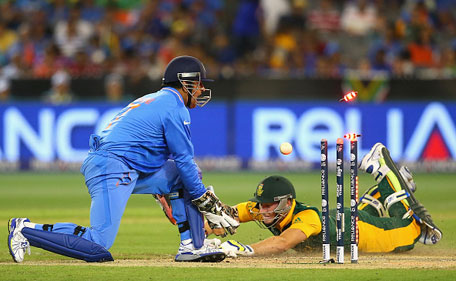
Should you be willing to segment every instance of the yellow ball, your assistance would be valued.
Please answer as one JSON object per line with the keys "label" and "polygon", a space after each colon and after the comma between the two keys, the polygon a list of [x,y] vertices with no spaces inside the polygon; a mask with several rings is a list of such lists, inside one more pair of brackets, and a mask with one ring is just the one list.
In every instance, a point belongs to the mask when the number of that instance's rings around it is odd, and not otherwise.
{"label": "yellow ball", "polygon": [[280,145],[280,152],[285,155],[289,155],[292,151],[293,149],[292,145],[288,142],[285,142]]}

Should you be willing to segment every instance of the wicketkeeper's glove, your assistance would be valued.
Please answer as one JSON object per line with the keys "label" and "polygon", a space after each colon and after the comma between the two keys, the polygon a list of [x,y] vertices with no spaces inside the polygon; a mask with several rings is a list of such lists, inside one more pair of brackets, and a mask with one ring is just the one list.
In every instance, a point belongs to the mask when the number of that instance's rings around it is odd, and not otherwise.
{"label": "wicketkeeper's glove", "polygon": [[207,192],[200,197],[191,201],[196,205],[199,210],[206,218],[210,227],[213,229],[222,228],[229,232],[230,234],[234,234],[236,232],[236,228],[239,226],[239,222],[234,218],[237,214],[237,210],[226,205],[221,202],[215,195],[212,191],[208,190]]}
{"label": "wicketkeeper's glove", "polygon": [[220,245],[220,249],[229,257],[235,258],[239,255],[240,256],[251,256],[255,253],[252,247],[244,244],[235,240],[228,240],[226,241]]}
{"label": "wicketkeeper's glove", "polygon": [[204,245],[207,246],[214,248],[219,248],[221,244],[221,243],[220,239],[215,238],[211,239],[207,239],[207,237],[204,241]]}

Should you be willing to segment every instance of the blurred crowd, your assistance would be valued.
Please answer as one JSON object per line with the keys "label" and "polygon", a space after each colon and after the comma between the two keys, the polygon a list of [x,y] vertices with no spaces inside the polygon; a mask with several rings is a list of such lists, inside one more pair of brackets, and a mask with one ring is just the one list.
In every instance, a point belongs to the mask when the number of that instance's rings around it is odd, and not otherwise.
{"label": "blurred crowd", "polygon": [[65,87],[70,79],[82,77],[97,77],[105,79],[107,90],[116,100],[124,81],[156,80],[160,79],[165,65],[175,56],[185,54],[196,56],[205,63],[212,77],[223,78],[262,76],[267,77],[295,77],[338,78],[353,74],[370,77],[378,75],[397,77],[440,78],[456,78],[456,0],[353,0],[349,1],[323,0],[139,0],[18,0],[14,1],[0,0],[0,99],[4,98],[10,79],[31,78],[51,78],[53,88],[44,97],[50,101],[72,101],[71,93]]}

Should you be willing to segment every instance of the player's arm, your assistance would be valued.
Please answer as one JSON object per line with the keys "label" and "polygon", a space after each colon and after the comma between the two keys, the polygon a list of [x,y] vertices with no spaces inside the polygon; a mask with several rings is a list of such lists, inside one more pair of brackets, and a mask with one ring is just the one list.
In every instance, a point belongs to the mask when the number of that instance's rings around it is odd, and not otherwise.
{"label": "player's arm", "polygon": [[189,127],[190,117],[186,111],[177,111],[172,114],[170,113],[165,120],[164,124],[166,127],[164,132],[170,153],[173,155],[179,175],[186,188],[186,190],[190,195],[192,202],[206,218],[213,228],[224,229],[231,234],[234,234],[239,224],[234,218],[236,214],[234,210],[222,203],[213,192],[205,188],[199,176],[197,165],[194,161],[194,150],[190,138],[190,129]]}
{"label": "player's arm", "polygon": [[251,245],[247,245],[235,240],[229,240],[222,243],[220,247],[229,257],[246,256],[262,256],[273,255],[282,253],[295,246],[306,239],[307,237],[301,230],[297,229],[288,229],[279,236],[274,236],[261,241]]}
{"label": "player's arm", "polygon": [[168,148],[173,157],[176,164],[176,167],[183,182],[187,190],[192,198],[197,198],[203,195],[206,191],[206,190],[199,177],[197,167],[194,161],[194,149],[190,139],[190,130],[186,122],[190,122],[181,116],[187,116],[177,110],[171,112],[165,117],[164,124],[164,133]]}
{"label": "player's arm", "polygon": [[321,230],[321,222],[318,213],[313,210],[309,209],[301,212],[293,217],[293,221],[290,227],[277,236],[272,237],[251,245],[256,255],[261,255],[278,254],[286,251],[289,249],[293,248],[300,243],[304,241],[309,237],[313,235],[317,235]]}
{"label": "player's arm", "polygon": [[318,213],[313,210],[309,209],[301,212],[294,216],[293,219],[292,225],[278,236],[274,236],[253,244],[251,245],[246,245],[234,240],[229,240],[221,244],[221,248],[231,257],[235,257],[239,255],[249,256],[256,255],[270,255],[279,254],[293,248],[300,243],[304,241],[309,237],[313,235],[317,235],[321,230],[321,222]]}
{"label": "player's arm", "polygon": [[255,255],[270,255],[279,254],[284,252],[294,247],[308,238],[300,229],[293,229],[291,228],[286,230],[279,236],[274,236],[261,241],[250,245],[253,248]]}

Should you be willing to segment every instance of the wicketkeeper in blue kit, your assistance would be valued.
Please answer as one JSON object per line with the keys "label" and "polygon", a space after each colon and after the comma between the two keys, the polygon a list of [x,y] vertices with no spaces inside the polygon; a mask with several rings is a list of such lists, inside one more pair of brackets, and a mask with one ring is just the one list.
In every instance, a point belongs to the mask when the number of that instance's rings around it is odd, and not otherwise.
{"label": "wicketkeeper in blue kit", "polygon": [[163,199],[165,195],[169,203],[169,216],[175,220],[179,230],[181,241],[175,261],[192,261],[219,262],[225,258],[225,254],[205,238],[203,214],[211,225],[233,235],[239,224],[233,217],[235,211],[221,202],[212,191],[206,189],[202,182],[198,167],[194,161],[194,151],[190,135],[190,117],[188,109],[203,106],[211,99],[211,90],[204,87],[203,82],[208,81],[205,68],[199,60],[190,56],[181,56],[173,59],[166,68],[162,82],[162,89],[157,92],[146,95],[134,101],[120,111],[100,135],[91,135],[89,142],[90,151],[81,168],[92,200],[90,212],[90,228],[70,223],[40,224],[31,222],[28,218],[11,218],[8,225],[8,248],[15,262],[22,262],[26,251],[30,254],[30,245],[56,253],[89,262],[114,261],[108,249],[113,245],[130,194],[153,194]]}

